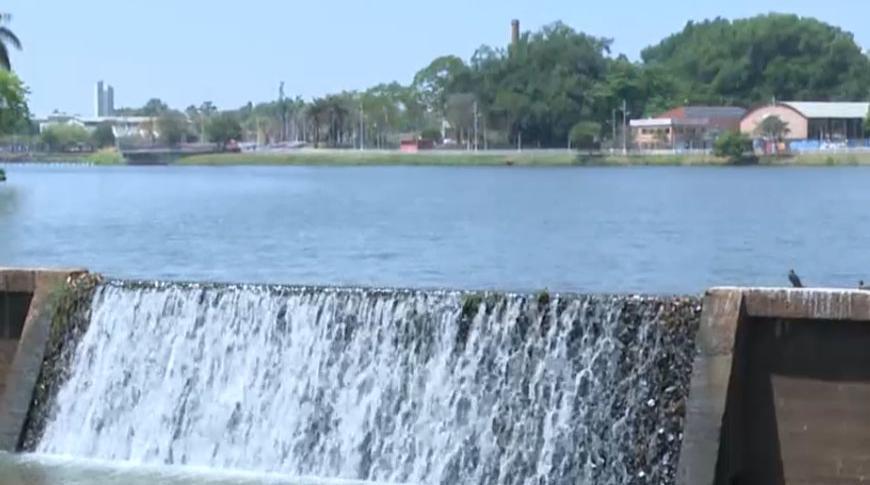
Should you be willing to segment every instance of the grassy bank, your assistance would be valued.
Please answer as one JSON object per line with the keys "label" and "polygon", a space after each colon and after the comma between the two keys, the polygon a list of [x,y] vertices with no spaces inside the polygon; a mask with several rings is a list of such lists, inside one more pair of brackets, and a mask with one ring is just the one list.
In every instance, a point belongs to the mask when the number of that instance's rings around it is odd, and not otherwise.
{"label": "grassy bank", "polygon": [[121,154],[115,148],[108,148],[93,152],[74,152],[68,153],[64,152],[60,153],[46,152],[6,154],[0,158],[0,162],[13,163],[53,163],[76,164],[109,165],[119,165],[124,164],[124,160]]}
{"label": "grassy bank", "polygon": [[244,165],[295,165],[374,166],[397,165],[420,166],[599,166],[642,165],[720,165],[725,163],[724,159],[709,156],[695,155],[660,155],[643,157],[631,156],[590,156],[567,152],[481,152],[477,153],[461,152],[430,152],[411,154],[397,152],[321,151],[308,150],[290,153],[230,153],[199,155],[183,158],[178,163],[184,165],[204,165],[221,166]]}
{"label": "grassy bank", "polygon": [[770,157],[762,158],[761,163],[766,165],[799,166],[853,166],[870,165],[870,152],[865,153],[823,153],[803,154],[786,157]]}

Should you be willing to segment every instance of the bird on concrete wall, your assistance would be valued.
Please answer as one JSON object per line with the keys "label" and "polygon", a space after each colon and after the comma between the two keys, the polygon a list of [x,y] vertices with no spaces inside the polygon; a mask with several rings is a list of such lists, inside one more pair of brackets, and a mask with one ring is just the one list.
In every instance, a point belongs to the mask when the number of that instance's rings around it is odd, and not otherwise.
{"label": "bird on concrete wall", "polygon": [[788,278],[790,282],[794,288],[803,288],[803,284],[802,284],[801,280],[794,270],[793,269],[789,271]]}

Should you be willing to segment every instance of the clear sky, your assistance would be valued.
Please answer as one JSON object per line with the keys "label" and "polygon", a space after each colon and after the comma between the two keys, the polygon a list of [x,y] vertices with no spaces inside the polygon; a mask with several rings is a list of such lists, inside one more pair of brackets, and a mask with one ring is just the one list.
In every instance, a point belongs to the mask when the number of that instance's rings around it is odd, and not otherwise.
{"label": "clear sky", "polygon": [[589,34],[614,38],[614,52],[637,58],[641,49],[682,28],[687,21],[721,16],[732,18],[777,11],[816,17],[852,32],[864,48],[870,47],[870,3],[865,0],[615,0],[441,0],[429,3],[416,0],[245,0],[7,0],[1,8],[13,15],[11,26],[24,43],[24,51],[12,55],[13,68],[31,89],[30,108],[41,116],[55,109],[86,115],[92,114],[94,83],[101,78],[115,87],[116,106],[141,106],[149,97],[159,97],[178,109],[210,99],[223,109],[277,97],[278,82],[284,80],[287,94],[306,98],[347,89],[359,89],[387,81],[410,82],[415,72],[439,55],[455,54],[467,59],[480,44],[503,46],[508,42],[510,19],[520,18],[523,30],[532,30],[558,19]]}

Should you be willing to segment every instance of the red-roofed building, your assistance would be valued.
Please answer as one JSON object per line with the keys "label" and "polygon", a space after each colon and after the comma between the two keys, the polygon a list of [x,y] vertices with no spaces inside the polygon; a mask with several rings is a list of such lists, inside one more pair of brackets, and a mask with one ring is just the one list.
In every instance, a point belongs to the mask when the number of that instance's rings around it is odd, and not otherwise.
{"label": "red-roofed building", "polygon": [[630,124],[634,143],[640,149],[702,149],[711,148],[714,141],[721,134],[727,131],[740,131],[740,121],[746,113],[745,108],[735,107],[686,106],[673,109],[653,118],[631,120]]}

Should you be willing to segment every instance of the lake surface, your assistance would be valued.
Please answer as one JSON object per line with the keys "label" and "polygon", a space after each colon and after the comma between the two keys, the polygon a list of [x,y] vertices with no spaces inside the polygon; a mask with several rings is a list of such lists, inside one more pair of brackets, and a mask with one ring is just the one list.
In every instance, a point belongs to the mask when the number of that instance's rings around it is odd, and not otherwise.
{"label": "lake surface", "polygon": [[712,285],[783,285],[789,268],[794,267],[808,285],[853,286],[870,275],[870,169],[857,167],[819,168],[709,168],[327,167],[68,167],[7,165],[8,182],[0,185],[0,265],[79,266],[124,278],[239,281],[299,284],[392,286],[601,292],[698,293]]}

